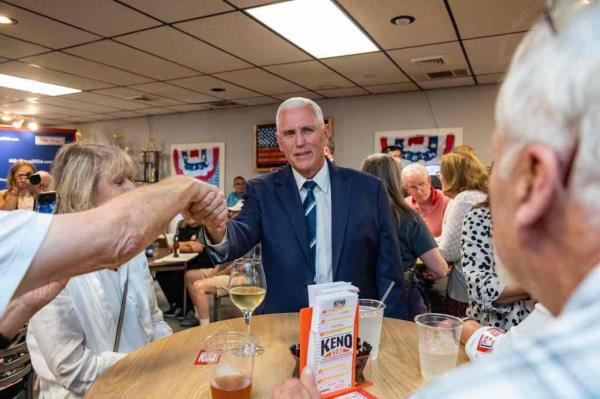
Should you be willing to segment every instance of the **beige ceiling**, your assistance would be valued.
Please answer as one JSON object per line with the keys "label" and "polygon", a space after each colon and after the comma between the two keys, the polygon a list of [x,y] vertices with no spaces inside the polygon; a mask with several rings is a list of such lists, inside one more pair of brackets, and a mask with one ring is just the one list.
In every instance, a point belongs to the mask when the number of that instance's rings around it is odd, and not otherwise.
{"label": "beige ceiling", "polygon": [[[365,95],[497,83],[503,79],[513,52],[525,33],[541,14],[545,0],[332,0],[370,36],[379,50],[371,53],[318,60],[249,16],[245,9],[282,0],[0,0],[0,14],[19,20],[18,25],[0,25],[0,73],[13,75],[76,88],[84,92],[66,96],[48,97],[0,87],[0,111],[34,117],[44,124],[57,126],[83,122],[216,109],[223,107],[240,107],[273,104],[291,96],[299,95],[316,99]],[[412,25],[394,26],[389,20],[401,14],[417,18]],[[441,56],[443,63],[414,64],[414,58]],[[433,79],[431,73],[452,74]],[[299,21],[312,30],[311,21]]]}

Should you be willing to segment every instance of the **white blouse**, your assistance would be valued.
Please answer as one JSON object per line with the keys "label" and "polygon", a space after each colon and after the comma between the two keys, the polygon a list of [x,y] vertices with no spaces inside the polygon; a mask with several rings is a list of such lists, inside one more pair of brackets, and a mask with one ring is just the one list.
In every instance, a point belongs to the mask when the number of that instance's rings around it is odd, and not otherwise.
{"label": "white blouse", "polygon": [[[74,398],[83,396],[92,383],[112,365],[130,352],[152,341],[171,334],[172,330],[165,322],[156,300],[145,254],[141,253],[117,270],[102,270],[73,278],[58,296],[31,319],[28,330],[27,341],[33,367],[41,379],[40,399]],[[120,343],[119,353],[112,352],[113,348],[121,305],[122,294],[127,274],[129,278],[128,291]]]}

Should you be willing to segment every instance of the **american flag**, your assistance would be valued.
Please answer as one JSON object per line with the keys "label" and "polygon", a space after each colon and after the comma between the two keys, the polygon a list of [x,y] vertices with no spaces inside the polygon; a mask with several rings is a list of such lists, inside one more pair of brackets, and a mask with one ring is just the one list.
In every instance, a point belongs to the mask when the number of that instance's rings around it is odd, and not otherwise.
{"label": "american flag", "polygon": [[256,169],[270,169],[285,165],[287,161],[284,154],[279,150],[276,137],[276,124],[265,124],[256,126]]}

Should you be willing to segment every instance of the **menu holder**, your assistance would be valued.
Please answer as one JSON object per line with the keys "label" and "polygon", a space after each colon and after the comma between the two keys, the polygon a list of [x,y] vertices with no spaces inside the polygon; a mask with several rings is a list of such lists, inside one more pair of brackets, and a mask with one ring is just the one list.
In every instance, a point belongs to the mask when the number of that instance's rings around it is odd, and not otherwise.
{"label": "menu holder", "polygon": [[[354,320],[354,339],[352,359],[352,383],[350,388],[343,389],[321,395],[321,399],[348,398],[362,398],[377,399],[375,396],[361,389],[372,384],[372,382],[360,385],[356,385],[355,366],[357,353],[356,355],[359,333],[359,307],[357,304]],[[299,374],[301,375],[307,364],[308,351],[312,320],[313,308],[307,307],[300,310],[300,340]],[[354,393],[357,395],[352,395]]]}

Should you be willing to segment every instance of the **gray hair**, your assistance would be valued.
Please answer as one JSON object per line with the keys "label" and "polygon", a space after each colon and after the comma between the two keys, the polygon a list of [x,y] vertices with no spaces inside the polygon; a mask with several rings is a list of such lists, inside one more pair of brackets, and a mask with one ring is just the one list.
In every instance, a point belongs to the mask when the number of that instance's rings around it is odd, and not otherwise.
{"label": "gray hair", "polygon": [[600,158],[600,78],[600,4],[588,5],[583,11],[558,16],[558,32],[554,33],[545,21],[540,21],[520,45],[514,57],[507,77],[500,91],[496,106],[496,135],[503,141],[506,151],[497,165],[500,174],[505,176],[527,143],[541,142],[553,148],[564,165],[573,151],[577,151],[572,171],[572,190],[580,202],[591,207],[599,207],[600,185],[600,167],[596,164]]}
{"label": "gray hair", "polygon": [[320,127],[325,126],[323,114],[321,109],[317,103],[310,99],[305,98],[301,97],[293,97],[284,101],[278,108],[276,116],[276,122],[278,130],[279,126],[280,115],[283,111],[291,109],[304,108],[302,107],[310,106],[314,114],[320,123]]}
{"label": "gray hair", "polygon": [[402,170],[401,177],[403,181],[406,177],[420,174],[423,175],[428,178],[429,174],[425,166],[420,163],[412,163],[403,167]]}

